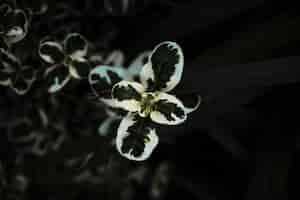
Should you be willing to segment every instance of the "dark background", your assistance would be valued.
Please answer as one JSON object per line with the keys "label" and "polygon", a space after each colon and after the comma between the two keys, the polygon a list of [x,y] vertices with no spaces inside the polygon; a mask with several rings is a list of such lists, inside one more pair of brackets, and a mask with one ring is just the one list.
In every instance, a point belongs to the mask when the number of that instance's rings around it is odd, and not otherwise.
{"label": "dark background", "polygon": [[[41,93],[37,83],[30,94],[19,97],[5,87],[0,87],[0,149],[1,153],[0,172],[1,199],[85,200],[94,199],[156,199],[150,194],[159,167],[167,163],[167,171],[162,173],[168,177],[167,183],[158,186],[164,192],[158,199],[172,199],[177,198],[209,200],[228,199],[249,200],[256,199],[272,200],[300,199],[297,187],[299,160],[299,123],[300,41],[300,21],[299,8],[290,1],[280,1],[254,0],[250,1],[230,0],[129,0],[129,8],[123,12],[123,1],[109,0],[112,9],[108,9],[104,1],[90,0],[83,1],[72,0],[58,2],[48,1],[48,13],[33,18],[31,32],[23,44],[24,48],[34,47],[41,38],[57,32],[80,32],[98,49],[108,52],[118,48],[124,52],[127,63],[144,50],[153,48],[157,44],[165,40],[175,41],[183,48],[185,59],[184,78],[176,89],[178,93],[197,93],[202,96],[203,102],[199,109],[191,115],[184,125],[172,127],[162,127],[159,132],[160,144],[148,161],[136,164],[122,158],[113,150],[107,150],[107,141],[95,134],[96,127],[103,117],[100,111],[81,98],[83,93],[87,95],[88,85],[78,83],[55,97],[60,101],[57,112],[51,113],[52,107],[46,107],[48,97],[45,91]],[[68,138],[59,150],[47,152],[44,156],[23,155],[23,148],[34,144],[21,144],[9,139],[9,124],[22,116],[35,117],[32,110],[41,105],[45,107],[54,123],[62,121]],[[148,171],[141,180],[127,178],[133,173],[144,168]],[[78,174],[87,171],[91,173],[91,177],[83,181],[74,181]],[[82,161],[91,152],[95,154],[91,162],[86,163]],[[66,162],[75,158],[78,162],[67,167]],[[26,184],[18,178],[19,174],[26,179]],[[105,167],[103,172],[96,171],[99,166]],[[17,134],[26,134],[23,128]],[[114,164],[108,165],[112,159]]]}

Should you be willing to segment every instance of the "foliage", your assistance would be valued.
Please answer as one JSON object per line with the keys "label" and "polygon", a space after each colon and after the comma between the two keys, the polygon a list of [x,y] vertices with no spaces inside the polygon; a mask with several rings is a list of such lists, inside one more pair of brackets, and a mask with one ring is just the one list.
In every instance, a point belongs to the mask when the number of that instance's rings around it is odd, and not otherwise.
{"label": "foliage", "polygon": [[287,199],[291,196],[299,196],[293,186],[297,178],[298,158],[298,98],[296,94],[299,89],[299,22],[298,7],[286,2],[253,1],[139,0],[106,0],[102,1],[92,0],[82,1],[76,0],[56,1],[0,0],[0,150],[0,199],[65,199],[169,199],[173,198],[206,199]]}

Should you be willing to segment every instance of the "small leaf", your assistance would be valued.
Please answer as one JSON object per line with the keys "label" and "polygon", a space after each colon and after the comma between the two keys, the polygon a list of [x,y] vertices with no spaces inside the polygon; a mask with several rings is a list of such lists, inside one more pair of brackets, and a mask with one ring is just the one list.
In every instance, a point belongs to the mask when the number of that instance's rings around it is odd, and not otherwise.
{"label": "small leaf", "polygon": [[10,44],[18,42],[22,40],[26,35],[28,31],[29,21],[28,17],[24,11],[19,9],[15,9],[13,12],[9,13],[9,18],[7,23],[9,24],[7,28],[6,26],[5,38],[6,42]]}
{"label": "small leaf", "polygon": [[131,112],[135,112],[140,110],[140,103],[142,96],[143,91],[144,93],[144,87],[140,84],[136,82],[122,81],[116,84],[115,84],[112,90],[112,96],[116,101],[116,107],[122,108],[126,110]]}
{"label": "small leaf", "polygon": [[63,51],[63,47],[57,42],[51,41],[41,42],[39,49],[39,54],[40,56],[45,62],[53,64],[58,64],[62,63],[65,58],[64,52]]}
{"label": "small leaf", "polygon": [[148,127],[146,123],[144,123],[143,118],[139,118],[139,117],[135,115],[129,115],[123,119],[118,128],[116,141],[117,149],[121,155],[128,159],[138,161],[142,161],[148,159],[157,145],[158,145],[159,139],[154,128]]}
{"label": "small leaf", "polygon": [[187,114],[185,110],[185,108],[181,101],[174,96],[170,95],[166,93],[160,93],[156,98],[154,104],[154,109],[151,113],[150,116],[153,121],[160,124],[175,125],[183,123],[186,119],[187,118]]}
{"label": "small leaf", "polygon": [[109,103],[114,104],[111,95],[111,91],[113,86],[117,83],[123,80],[125,72],[122,68],[106,66],[104,65],[102,66],[97,66],[96,68],[92,69],[89,75],[88,79],[94,94],[106,103],[111,104]]}
{"label": "small leaf", "polygon": [[81,59],[73,60],[71,64],[71,66],[69,66],[70,72],[73,78],[79,79],[83,78],[87,78],[89,73],[91,69],[91,67],[89,63],[86,59],[82,58]]}
{"label": "small leaf", "polygon": [[198,109],[201,103],[202,99],[200,95],[192,94],[188,94],[186,95],[176,95],[182,102],[185,108],[186,113],[188,114],[192,112],[193,112]]}
{"label": "small leaf", "polygon": [[152,52],[149,58],[149,62],[142,68],[140,75],[141,80],[143,84],[147,89],[151,91],[155,91],[159,90],[162,91],[167,92],[173,89],[178,84],[181,79],[182,75],[184,62],[184,58],[183,53],[179,45],[173,42],[163,42],[156,46]]}
{"label": "small leaf", "polygon": [[46,70],[45,73],[46,80],[47,84],[48,92],[53,93],[57,92],[60,90],[70,81],[71,77],[69,74],[69,70],[66,66],[62,65],[54,65]]}
{"label": "small leaf", "polygon": [[70,33],[66,38],[64,42],[64,49],[67,55],[68,55],[74,60],[80,59],[80,58],[84,57],[87,53],[88,47],[88,43],[86,39],[81,35],[78,33]]}

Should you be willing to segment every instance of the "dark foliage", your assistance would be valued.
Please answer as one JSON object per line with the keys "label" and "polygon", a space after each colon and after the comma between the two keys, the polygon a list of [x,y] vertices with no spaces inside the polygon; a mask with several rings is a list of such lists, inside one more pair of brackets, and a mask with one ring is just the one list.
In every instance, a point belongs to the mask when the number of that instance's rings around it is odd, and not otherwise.
{"label": "dark foliage", "polygon": [[[298,114],[300,110],[298,92],[300,88],[300,23],[299,7],[290,1],[278,2],[267,0],[240,1],[236,0],[104,0],[28,1],[0,0],[0,4],[10,5],[14,9],[22,9],[28,18],[29,27],[25,38],[15,43],[8,41],[6,33],[10,28],[5,20],[5,26],[0,25],[0,48],[13,54],[21,63],[18,70],[10,71],[2,64],[4,57],[0,57],[1,63],[0,76],[3,81],[7,73],[13,81],[20,77],[26,81],[26,68],[34,72],[34,81],[28,91],[22,95],[16,94],[17,82],[9,87],[4,84],[0,84],[0,200],[79,200],[108,199],[113,200],[160,199],[243,200],[276,200],[299,199],[297,187],[300,145]],[[100,52],[105,56],[114,50],[119,49],[125,53],[125,67],[138,53],[151,49],[162,41],[175,41],[182,47],[185,58],[183,81],[173,90],[180,95],[196,93],[201,95],[202,103],[199,109],[190,115],[185,123],[179,126],[159,127],[160,144],[151,158],[144,162],[135,162],[127,160],[119,155],[112,141],[117,131],[112,129],[112,134],[103,137],[98,134],[99,125],[107,116],[96,97],[91,97],[92,90],[86,80],[74,79],[59,92],[51,95],[46,91],[49,86],[44,72],[50,68],[38,55],[40,41],[62,41],[67,34],[72,32],[81,33],[88,41],[92,52]],[[9,19],[16,23],[17,19]],[[111,86],[103,85],[106,89]]]}

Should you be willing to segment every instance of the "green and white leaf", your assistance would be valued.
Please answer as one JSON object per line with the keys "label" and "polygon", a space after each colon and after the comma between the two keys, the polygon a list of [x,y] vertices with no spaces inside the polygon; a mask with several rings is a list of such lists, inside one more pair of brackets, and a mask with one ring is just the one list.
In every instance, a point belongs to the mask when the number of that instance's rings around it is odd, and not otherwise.
{"label": "green and white leaf", "polygon": [[65,54],[64,53],[63,48],[58,42],[50,41],[45,41],[47,42],[42,42],[39,47],[39,54],[42,59],[46,62],[52,64],[59,64],[63,62],[65,58]]}
{"label": "green and white leaf", "polygon": [[123,80],[125,72],[123,68],[114,67],[102,65],[100,65],[90,71],[88,78],[88,80],[94,94],[101,99],[101,101],[108,105],[112,107],[115,107],[115,100],[112,99],[111,92],[114,85],[119,82]]}
{"label": "green and white leaf", "polygon": [[22,40],[27,35],[29,23],[29,20],[27,15],[23,10],[19,9],[16,9],[12,11],[11,10],[11,14],[12,15],[8,14],[9,18],[7,23],[9,23],[9,28],[6,30],[5,35],[5,41],[9,44],[17,43],[18,42]]}
{"label": "green and white leaf", "polygon": [[80,57],[75,60],[73,60],[71,64],[69,66],[70,75],[74,78],[76,79],[80,79],[88,77],[88,75],[90,71],[90,66],[89,61],[84,58],[80,58]]}
{"label": "green and white leaf", "polygon": [[69,56],[74,60],[77,60],[85,56],[86,56],[88,49],[88,43],[86,39],[81,35],[78,33],[71,33],[70,35],[69,33],[64,41],[64,47],[65,53]]}
{"label": "green and white leaf", "polygon": [[144,87],[140,83],[134,82],[124,81],[118,82],[120,83],[115,84],[112,90],[112,96],[116,101],[116,106],[125,110],[132,112],[136,112],[140,111],[140,104],[142,96],[142,93],[144,93]]}
{"label": "green and white leaf", "polygon": [[154,128],[148,127],[147,124],[143,123],[142,118],[140,118],[135,115],[129,115],[123,119],[120,124],[117,132],[116,145],[117,149],[121,155],[131,160],[138,161],[143,161],[149,158],[155,148],[159,144],[159,139]]}
{"label": "green and white leaf", "polygon": [[144,86],[150,91],[160,91],[167,92],[172,90],[180,82],[182,75],[184,62],[184,58],[182,50],[179,45],[174,42],[165,41],[161,43],[155,47],[151,54],[150,53],[149,62],[142,68],[140,75],[141,80]]}
{"label": "green and white leaf", "polygon": [[187,94],[183,95],[176,95],[178,99],[179,98],[183,104],[185,108],[186,113],[188,114],[192,112],[193,112],[198,109],[202,101],[202,99],[200,95],[194,94]]}
{"label": "green and white leaf", "polygon": [[156,98],[154,103],[153,110],[150,114],[150,118],[155,122],[161,124],[171,125],[175,125],[183,123],[186,119],[187,118],[187,114],[184,106],[182,102],[174,96],[166,93],[161,92]]}
{"label": "green and white leaf", "polygon": [[49,93],[53,93],[57,92],[63,88],[71,79],[71,77],[69,73],[69,69],[66,66],[62,65],[54,65],[46,70],[45,73],[45,74],[48,90]]}

